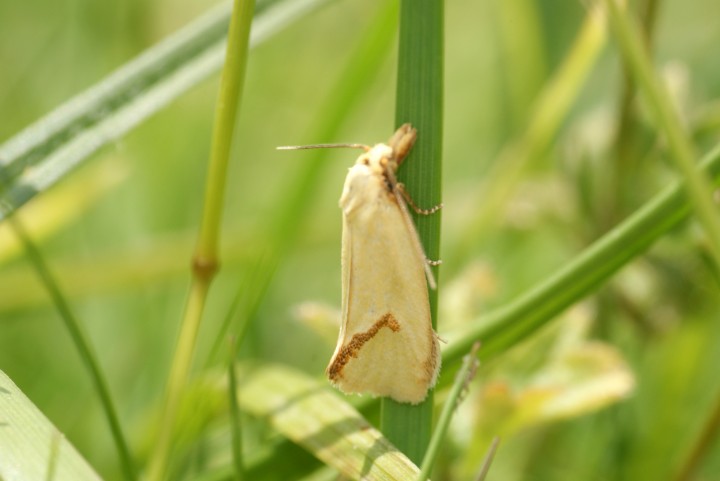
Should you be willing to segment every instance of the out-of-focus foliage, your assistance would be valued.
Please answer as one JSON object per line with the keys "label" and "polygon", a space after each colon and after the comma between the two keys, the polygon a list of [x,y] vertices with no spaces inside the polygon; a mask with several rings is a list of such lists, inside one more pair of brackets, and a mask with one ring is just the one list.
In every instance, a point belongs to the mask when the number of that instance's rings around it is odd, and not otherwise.
{"label": "out-of-focus foliage", "polygon": [[[538,107],[539,97],[574,47],[592,2],[487,0],[446,2],[445,115],[442,254],[440,334],[476,321],[549,275],[678,176],[642,100],[626,82],[611,33],[548,144],[531,154],[483,229],[467,238],[474,212],[481,210],[487,177],[523,135]],[[457,418],[434,479],[470,479],[493,435],[503,437],[488,480],[674,479],[692,452],[720,393],[720,325],[717,321],[720,276],[705,256],[702,231],[690,220],[668,234],[589,299],[535,337],[480,368]],[[94,158],[94,164],[77,172],[25,210],[27,225],[37,222],[39,243],[99,353],[126,430],[140,462],[146,457],[183,303],[200,206],[217,84],[217,78],[204,83]],[[276,145],[347,141],[371,143],[387,138],[393,127],[394,53],[390,52],[333,139],[309,138],[351,53],[374,21],[379,1],[337,0],[251,51],[228,188],[221,271],[209,299],[196,362],[199,373],[241,281],[252,284],[276,205],[293,184],[309,153],[276,153]],[[199,1],[79,0],[0,0],[0,136],[3,140],[202,13],[209,5]],[[311,208],[253,316],[241,356],[260,361],[287,363],[319,378],[334,346],[327,327],[339,303],[340,214],[337,203],[344,175],[355,153],[331,151],[323,181],[312,191]],[[27,263],[15,257],[0,266],[0,367],[108,481],[121,477],[98,402],[69,339]],[[715,48],[720,42],[720,4],[713,0],[655,1],[656,14],[650,21],[652,54],[700,154],[720,140],[720,69]],[[227,412],[221,402],[200,388],[189,395],[208,401],[182,413],[188,420],[179,467],[188,479],[222,479],[229,462]],[[321,464],[282,438],[259,416],[245,423],[245,445],[254,479],[289,479],[312,474]],[[712,437],[698,467],[700,479],[711,479],[720,469],[720,446]],[[627,6],[637,16],[649,1],[639,0]]]}

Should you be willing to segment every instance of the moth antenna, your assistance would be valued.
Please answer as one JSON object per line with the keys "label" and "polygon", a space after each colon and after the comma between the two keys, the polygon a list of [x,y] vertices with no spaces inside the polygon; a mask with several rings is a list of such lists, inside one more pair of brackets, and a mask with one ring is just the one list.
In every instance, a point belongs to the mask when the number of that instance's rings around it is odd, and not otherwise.
{"label": "moth antenna", "polygon": [[397,183],[397,186],[408,205],[418,214],[423,215],[429,215],[433,214],[443,208],[443,203],[441,203],[428,209],[423,209],[417,206],[405,189],[404,184],[400,183]]}
{"label": "moth antenna", "polygon": [[311,149],[334,148],[355,148],[364,150],[366,152],[372,148],[364,144],[352,143],[337,143],[335,144],[313,144],[309,145],[287,146],[280,146],[276,147],[276,150],[302,150]]}

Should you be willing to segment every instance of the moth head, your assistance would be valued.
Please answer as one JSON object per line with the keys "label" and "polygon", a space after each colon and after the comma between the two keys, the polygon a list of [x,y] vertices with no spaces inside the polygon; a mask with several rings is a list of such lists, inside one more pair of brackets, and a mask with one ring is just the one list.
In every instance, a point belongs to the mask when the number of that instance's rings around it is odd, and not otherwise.
{"label": "moth head", "polygon": [[374,174],[384,175],[387,170],[390,169],[394,172],[397,168],[397,163],[395,153],[393,148],[385,144],[378,144],[374,146],[367,152],[358,158],[357,164],[367,165]]}

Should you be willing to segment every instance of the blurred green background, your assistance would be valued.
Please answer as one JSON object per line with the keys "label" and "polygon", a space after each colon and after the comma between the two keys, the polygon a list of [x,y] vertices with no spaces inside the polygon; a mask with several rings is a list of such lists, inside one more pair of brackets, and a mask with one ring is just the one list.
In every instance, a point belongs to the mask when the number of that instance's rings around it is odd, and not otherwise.
{"label": "blurred green background", "polygon": [[[468,228],[488,186],[486,180],[500,154],[524,134],[540,95],[575,43],[591,2],[486,0],[446,2],[444,192],[441,286],[472,266],[483,265],[482,282],[465,306],[475,317],[513,298],[549,275],[674,178],[672,165],[640,101],[635,103],[623,137],[617,134],[624,79],[615,46],[610,36],[550,145],[533,153],[503,204],[477,233]],[[60,199],[86,194],[73,208],[57,200],[46,209],[60,224],[37,239],[95,345],[132,443],[147,443],[148,420],[162,392],[189,279],[190,258],[199,218],[218,79],[215,75],[119,141],[104,149],[47,195],[67,186]],[[720,339],[718,273],[705,258],[699,226],[687,221],[590,300],[591,337],[616,347],[635,376],[635,391],[627,400],[585,416],[516,432],[503,443],[489,479],[671,479],[691,451],[719,393]],[[381,142],[392,134],[394,113],[394,44],[340,128],[339,138],[309,138],[350,55],[374,20],[382,2],[338,0],[300,20],[251,51],[228,186],[221,271],[209,298],[197,359],[203,360],[239,286],[253,286],[253,271],[283,199],[312,153],[274,151],[277,145],[329,142]],[[148,0],[0,0],[0,137],[2,141],[210,8],[207,2]],[[27,262],[19,254],[0,263],[0,368],[10,376],[107,479],[118,479],[116,463],[100,406],[65,330]],[[330,152],[299,227],[253,317],[241,356],[291,363],[319,377],[334,345],[295,318],[293,307],[307,300],[340,305],[340,211],[337,204],[344,176],[356,153],[340,150]],[[720,77],[717,50],[720,40],[720,4],[713,0],[658,0],[652,42],[654,56],[701,154],[718,141]],[[519,369],[500,359],[480,370],[475,390],[489,377],[506,375],[518,385],[545,361],[534,358]],[[712,438],[697,479],[715,479],[720,469],[720,445]],[[463,456],[470,432],[457,434],[446,455],[447,467]],[[88,186],[103,179],[112,186],[92,195]],[[440,334],[462,320],[439,318]],[[449,466],[437,478],[456,476]],[[630,2],[635,12],[647,3]]]}

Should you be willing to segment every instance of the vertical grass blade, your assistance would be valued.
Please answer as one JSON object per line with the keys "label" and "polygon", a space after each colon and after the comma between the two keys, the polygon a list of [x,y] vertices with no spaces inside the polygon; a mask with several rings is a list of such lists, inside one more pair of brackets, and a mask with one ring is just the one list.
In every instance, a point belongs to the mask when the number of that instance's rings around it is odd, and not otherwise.
{"label": "vertical grass blade", "polygon": [[[398,180],[404,183],[409,194],[420,207],[428,208],[441,203],[441,165],[443,122],[443,38],[444,4],[443,0],[401,0],[396,112],[395,118],[396,126],[409,122],[418,130],[418,137],[409,157],[398,170]],[[430,438],[432,422],[433,396],[431,392],[423,403],[416,406],[398,403],[388,398],[382,399],[381,420],[382,431],[387,438],[416,463],[421,462]],[[430,216],[413,216],[427,256],[431,259],[438,259],[439,252],[441,216],[439,212]],[[438,290],[430,291],[431,312],[434,326],[436,322]],[[437,267],[433,267],[434,273],[437,280]]]}
{"label": "vertical grass blade", "polygon": [[[272,213],[266,217],[270,220],[261,242],[266,246],[262,255],[250,270],[250,274],[242,281],[230,311],[219,330],[207,361],[208,367],[221,360],[222,346],[231,327],[241,345],[248,324],[259,307],[272,280],[276,269],[296,238],[319,182],[328,166],[328,150],[319,149],[303,168],[277,201]],[[335,139],[347,115],[362,100],[362,95],[372,83],[386,58],[394,37],[393,27],[397,22],[397,9],[393,2],[387,2],[377,11],[359,43],[348,56],[347,63],[327,99],[316,111],[324,113],[316,116],[308,129],[308,138],[315,142]]]}

